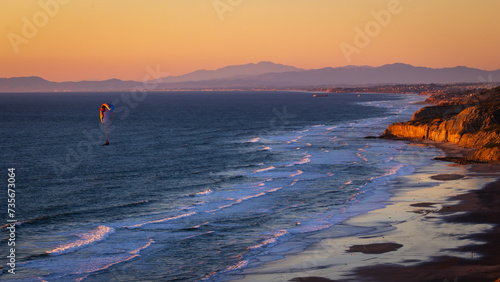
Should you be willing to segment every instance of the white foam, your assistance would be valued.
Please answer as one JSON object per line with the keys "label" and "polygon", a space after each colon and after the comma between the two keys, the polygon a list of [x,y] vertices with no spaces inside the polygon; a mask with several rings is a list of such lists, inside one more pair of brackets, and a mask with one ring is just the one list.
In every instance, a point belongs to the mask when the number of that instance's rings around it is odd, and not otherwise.
{"label": "white foam", "polygon": [[213,233],[216,231],[208,231],[206,232],[205,232],[197,234],[192,235],[185,238],[186,239],[190,239],[201,236]]}
{"label": "white foam", "polygon": [[138,254],[141,250],[145,249],[151,245],[153,242],[154,244],[154,240],[150,239],[149,239],[148,243],[147,243],[144,245],[128,253],[133,254]]}
{"label": "white foam", "polygon": [[303,136],[299,136],[296,138],[285,142],[285,144],[289,144],[291,143],[298,142],[301,138],[302,140]]}
{"label": "white foam", "polygon": [[249,264],[247,260],[242,260],[244,261],[241,261],[232,266],[229,267],[225,270],[229,271],[239,269],[244,267]]}
{"label": "white foam", "polygon": [[266,192],[263,192],[253,195],[246,196],[236,200],[234,202],[221,206],[220,206],[215,209],[206,211],[204,212],[210,213],[230,207],[236,204],[242,203],[244,201],[254,198],[258,197],[263,196],[267,193]]}
{"label": "white foam", "polygon": [[268,191],[266,192],[269,193],[275,192],[282,189],[284,187],[277,187],[272,189],[271,189]]}
{"label": "white foam", "polygon": [[241,203],[243,201],[258,197],[263,196],[267,193],[264,192],[261,192],[261,193],[254,195],[246,196],[239,199],[234,202],[236,203]]}
{"label": "white foam", "polygon": [[262,139],[260,137],[256,137],[256,138],[251,139],[245,142],[246,143],[255,143],[260,141]]}
{"label": "white foam", "polygon": [[157,220],[149,221],[137,224],[130,226],[125,226],[125,228],[127,228],[131,229],[136,228],[149,224],[159,223],[163,222],[177,219],[189,216],[196,214],[196,212],[190,212],[190,213],[178,215],[178,216],[169,217]]}
{"label": "white foam", "polygon": [[114,232],[113,228],[105,226],[100,226],[88,232],[75,235],[81,238],[69,243],[63,244],[50,251],[47,251],[47,254],[58,255],[66,253],[73,252],[83,247],[85,247],[91,244],[105,239],[109,234]]}
{"label": "white foam", "polygon": [[209,224],[209,222],[205,222],[205,223],[191,227],[192,228],[197,229],[201,227],[202,226]]}
{"label": "white foam", "polygon": [[289,175],[289,177],[293,177],[303,174],[303,171],[299,170],[296,171]]}
{"label": "white foam", "polygon": [[[94,259],[93,258],[92,263],[88,264],[91,267],[88,269],[83,270],[85,271],[81,271],[77,274],[81,274],[86,273],[87,275],[74,280],[77,281],[82,281],[85,279],[92,273],[104,270],[108,268],[117,264],[132,260],[132,259],[137,257],[139,256],[139,252],[149,247],[154,241],[153,239],[149,239],[149,241],[144,245],[136,249],[129,252],[128,251],[129,256],[122,256],[117,258],[116,260],[109,262],[109,260],[103,259],[104,260]],[[99,262],[103,262],[105,264],[101,266],[99,266]]]}
{"label": "white foam", "polygon": [[271,166],[266,168],[255,170],[254,173],[256,173],[272,170],[276,168],[273,166]]}
{"label": "white foam", "polygon": [[294,163],[295,164],[305,164],[310,162],[310,159],[311,155],[307,154],[305,154],[305,155],[301,160]]}
{"label": "white foam", "polygon": [[356,156],[357,156],[365,162],[369,161],[368,160],[358,152],[357,151]]}
{"label": "white foam", "polygon": [[288,233],[287,230],[277,230],[272,236],[272,237],[265,240],[259,244],[254,246],[248,247],[248,249],[254,249],[261,248],[269,244],[271,244],[277,241],[278,238]]}
{"label": "white foam", "polygon": [[209,188],[201,192],[196,193],[195,195],[197,196],[201,196],[211,194],[213,191]]}
{"label": "white foam", "polygon": [[221,271],[216,271],[212,272],[204,277],[204,278],[200,280],[198,281],[202,281],[210,279],[214,277],[215,275],[224,273],[230,271],[240,269],[248,265],[248,260],[242,260],[233,265],[228,267],[225,269]]}

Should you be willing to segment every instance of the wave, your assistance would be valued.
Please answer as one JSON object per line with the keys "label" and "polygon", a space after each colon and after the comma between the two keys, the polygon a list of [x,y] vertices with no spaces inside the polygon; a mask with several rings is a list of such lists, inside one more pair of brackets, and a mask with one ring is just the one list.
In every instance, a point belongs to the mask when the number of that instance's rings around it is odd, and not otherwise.
{"label": "wave", "polygon": [[365,162],[369,161],[368,160],[358,152],[357,151],[356,156],[357,156]]}
{"label": "wave", "polygon": [[305,155],[301,160],[294,163],[295,164],[305,164],[310,162],[310,159],[311,155],[307,154],[305,154]]}
{"label": "wave", "polygon": [[209,224],[209,222],[207,222],[194,226],[190,227],[193,229],[197,229],[201,227],[202,226]]}
{"label": "wave", "polygon": [[251,139],[245,142],[246,143],[255,143],[260,141],[262,139],[260,137],[256,137],[256,138]]}
{"label": "wave", "polygon": [[408,165],[403,164],[399,164],[392,167],[389,167],[385,173],[381,175],[375,176],[368,179],[371,181],[372,181],[377,179],[382,178],[389,176],[395,175],[396,174],[403,168],[407,166]]}
{"label": "wave", "polygon": [[298,137],[292,140],[286,141],[285,144],[289,144],[294,142],[298,142],[299,140],[303,138],[303,136],[298,136]]}
{"label": "wave", "polygon": [[273,166],[272,166],[265,168],[256,170],[252,173],[257,173],[271,170],[275,169],[275,167]]}
{"label": "wave", "polygon": [[190,212],[190,213],[178,215],[178,216],[169,217],[157,220],[149,221],[133,225],[123,227],[126,228],[131,229],[141,227],[145,225],[164,222],[177,219],[189,216],[196,214],[196,212]]}
{"label": "wave", "polygon": [[[44,216],[36,217],[38,218],[29,219],[22,221],[14,222],[15,227],[16,226],[19,226],[24,224],[37,222],[40,221],[48,220],[50,217],[46,215],[42,215]],[[0,229],[5,229],[10,226],[11,226],[12,223],[8,223],[0,227]]]}
{"label": "wave", "polygon": [[288,233],[287,230],[279,230],[273,234],[272,237],[265,240],[259,244],[254,246],[249,247],[246,249],[254,249],[261,248],[265,246],[273,243],[277,241],[278,238]]}
{"label": "wave", "polygon": [[190,197],[201,196],[207,195],[213,193],[213,190],[212,190],[209,188],[203,191],[192,194],[189,194]]}
{"label": "wave", "polygon": [[289,175],[289,177],[293,177],[303,174],[303,171],[299,170],[296,171]]}
{"label": "wave", "polygon": [[230,266],[223,270],[220,270],[212,272],[207,275],[202,279],[198,280],[200,281],[204,281],[210,279],[219,274],[222,274],[226,272],[235,270],[240,269],[248,265],[248,260],[242,260]]}
{"label": "wave", "polygon": [[239,269],[245,267],[247,264],[248,266],[248,260],[242,260],[244,261],[239,261],[239,262],[233,265],[226,268],[226,271],[229,271]]}
{"label": "wave", "polygon": [[[117,264],[132,260],[132,259],[137,257],[139,256],[139,252],[149,247],[154,241],[153,239],[149,239],[149,241],[144,245],[136,249],[129,252],[130,256],[122,257],[117,260],[99,267],[99,266],[93,268],[82,273],[88,274],[86,275],[77,279],[74,280],[78,282],[82,281],[88,277],[91,273],[93,273],[107,269]],[[94,265],[93,263],[92,266]]]}
{"label": "wave", "polygon": [[201,236],[210,234],[216,232],[212,230],[210,231],[209,231],[197,234],[191,235],[183,239],[185,240],[190,239]]}
{"label": "wave", "polygon": [[269,193],[275,192],[282,189],[284,187],[277,187],[272,189],[271,189],[268,191],[266,192]]}
{"label": "wave", "polygon": [[241,203],[243,201],[258,197],[262,196],[266,194],[265,192],[261,192],[261,193],[253,195],[243,197],[235,201],[235,203]]}
{"label": "wave", "polygon": [[114,206],[117,207],[126,207],[138,205],[146,204],[150,202],[149,200],[145,200],[141,201],[135,202],[127,204],[126,204],[119,206]]}
{"label": "wave", "polygon": [[[144,205],[152,202],[149,199],[140,201],[118,205],[102,208],[94,209],[86,211],[80,211],[61,213],[50,215],[44,215],[34,218],[16,222],[15,224],[16,226],[32,224],[37,224],[41,222],[48,221],[57,221],[57,218],[62,217],[69,217],[77,215],[81,215],[85,213],[98,213],[102,211],[108,211],[115,209],[119,209],[134,206]],[[4,229],[11,224],[6,224],[0,227],[0,229]]]}
{"label": "wave", "polygon": [[230,199],[235,201],[222,206],[220,206],[212,210],[204,211],[207,213],[212,213],[219,210],[230,207],[237,204],[241,203],[244,201],[255,198],[263,196],[269,193],[271,193],[279,190],[283,188],[281,187],[277,187],[275,188],[268,190],[270,191],[261,192],[257,194],[246,196],[243,197],[235,200],[236,199]]}
{"label": "wave", "polygon": [[80,248],[85,247],[91,244],[105,239],[110,234],[114,232],[113,228],[105,226],[100,226],[86,233],[76,235],[81,238],[80,239],[69,243],[63,244],[59,246],[52,250],[45,252],[48,254],[54,255],[58,255],[75,251]]}

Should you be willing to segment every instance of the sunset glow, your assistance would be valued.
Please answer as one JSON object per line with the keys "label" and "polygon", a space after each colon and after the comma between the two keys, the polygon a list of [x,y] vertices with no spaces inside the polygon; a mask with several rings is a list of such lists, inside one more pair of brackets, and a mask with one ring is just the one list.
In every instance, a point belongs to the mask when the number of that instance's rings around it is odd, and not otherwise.
{"label": "sunset glow", "polygon": [[[308,69],[349,65],[380,65],[399,62],[428,67],[450,67],[461,65],[488,70],[500,69],[500,59],[498,55],[500,23],[497,19],[500,2],[491,0],[468,1],[462,0],[402,0],[398,1],[390,0],[243,0],[239,1],[213,0],[166,1],[162,0],[101,0],[97,1],[79,0],[19,0],[15,1],[1,1],[0,77],[39,76],[52,81],[121,79],[126,80],[142,80],[146,67],[160,65],[162,70],[172,75],[180,75],[199,69],[214,69],[230,65],[267,61]],[[356,30],[367,31],[372,34],[362,47],[356,45]],[[373,15],[389,10],[390,4],[397,8],[399,13],[392,13],[383,23]],[[348,59],[340,47],[344,42],[358,49]]]}

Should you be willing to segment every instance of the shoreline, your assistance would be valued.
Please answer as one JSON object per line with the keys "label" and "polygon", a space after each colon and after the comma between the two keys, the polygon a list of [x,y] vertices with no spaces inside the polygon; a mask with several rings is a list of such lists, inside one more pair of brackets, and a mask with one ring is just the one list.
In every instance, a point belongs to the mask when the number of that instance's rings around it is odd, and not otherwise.
{"label": "shoreline", "polygon": [[[282,259],[269,262],[257,267],[243,270],[238,276],[232,276],[233,281],[406,281],[456,281],[495,281],[500,278],[500,255],[494,253],[500,246],[495,240],[500,233],[500,165],[485,164],[460,165],[453,163],[436,161],[418,169],[412,174],[398,177],[391,185],[393,194],[383,208],[353,217],[342,223],[333,227],[331,238],[322,238],[318,243],[313,243],[300,253],[287,255]],[[439,147],[447,157],[461,155],[465,152],[462,148],[452,144],[432,142],[420,142],[414,145]],[[360,228],[360,233],[356,235],[335,237],[333,229],[352,228]]]}
{"label": "shoreline", "polygon": [[[443,224],[452,225],[460,224],[477,229],[470,234],[464,235],[458,240],[465,240],[470,243],[451,249],[455,254],[448,254],[435,256],[429,261],[410,266],[403,266],[384,264],[364,267],[356,269],[354,276],[371,281],[388,281],[388,279],[395,279],[401,281],[443,281],[447,279],[451,281],[500,281],[500,255],[497,251],[500,247],[498,239],[500,235],[500,187],[500,166],[473,165],[467,170],[471,173],[493,176],[497,177],[496,181],[488,183],[478,190],[473,190],[451,197],[450,200],[458,203],[449,206],[445,206],[437,211],[437,216]],[[490,225],[490,228],[479,230],[481,226]]]}

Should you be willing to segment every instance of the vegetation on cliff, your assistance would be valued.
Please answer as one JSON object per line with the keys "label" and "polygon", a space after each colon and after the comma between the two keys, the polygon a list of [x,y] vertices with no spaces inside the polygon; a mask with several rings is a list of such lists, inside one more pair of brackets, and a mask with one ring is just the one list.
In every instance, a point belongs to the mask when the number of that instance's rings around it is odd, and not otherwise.
{"label": "vegetation on cliff", "polygon": [[441,142],[451,142],[463,147],[477,149],[473,154],[465,157],[467,161],[490,162],[500,162],[500,87],[473,93],[469,93],[461,97],[453,96],[451,100],[447,96],[435,101],[439,104],[436,106],[425,107],[414,114],[412,120],[407,122],[391,124],[381,137],[388,138],[392,138],[396,137],[414,139],[426,139]]}

